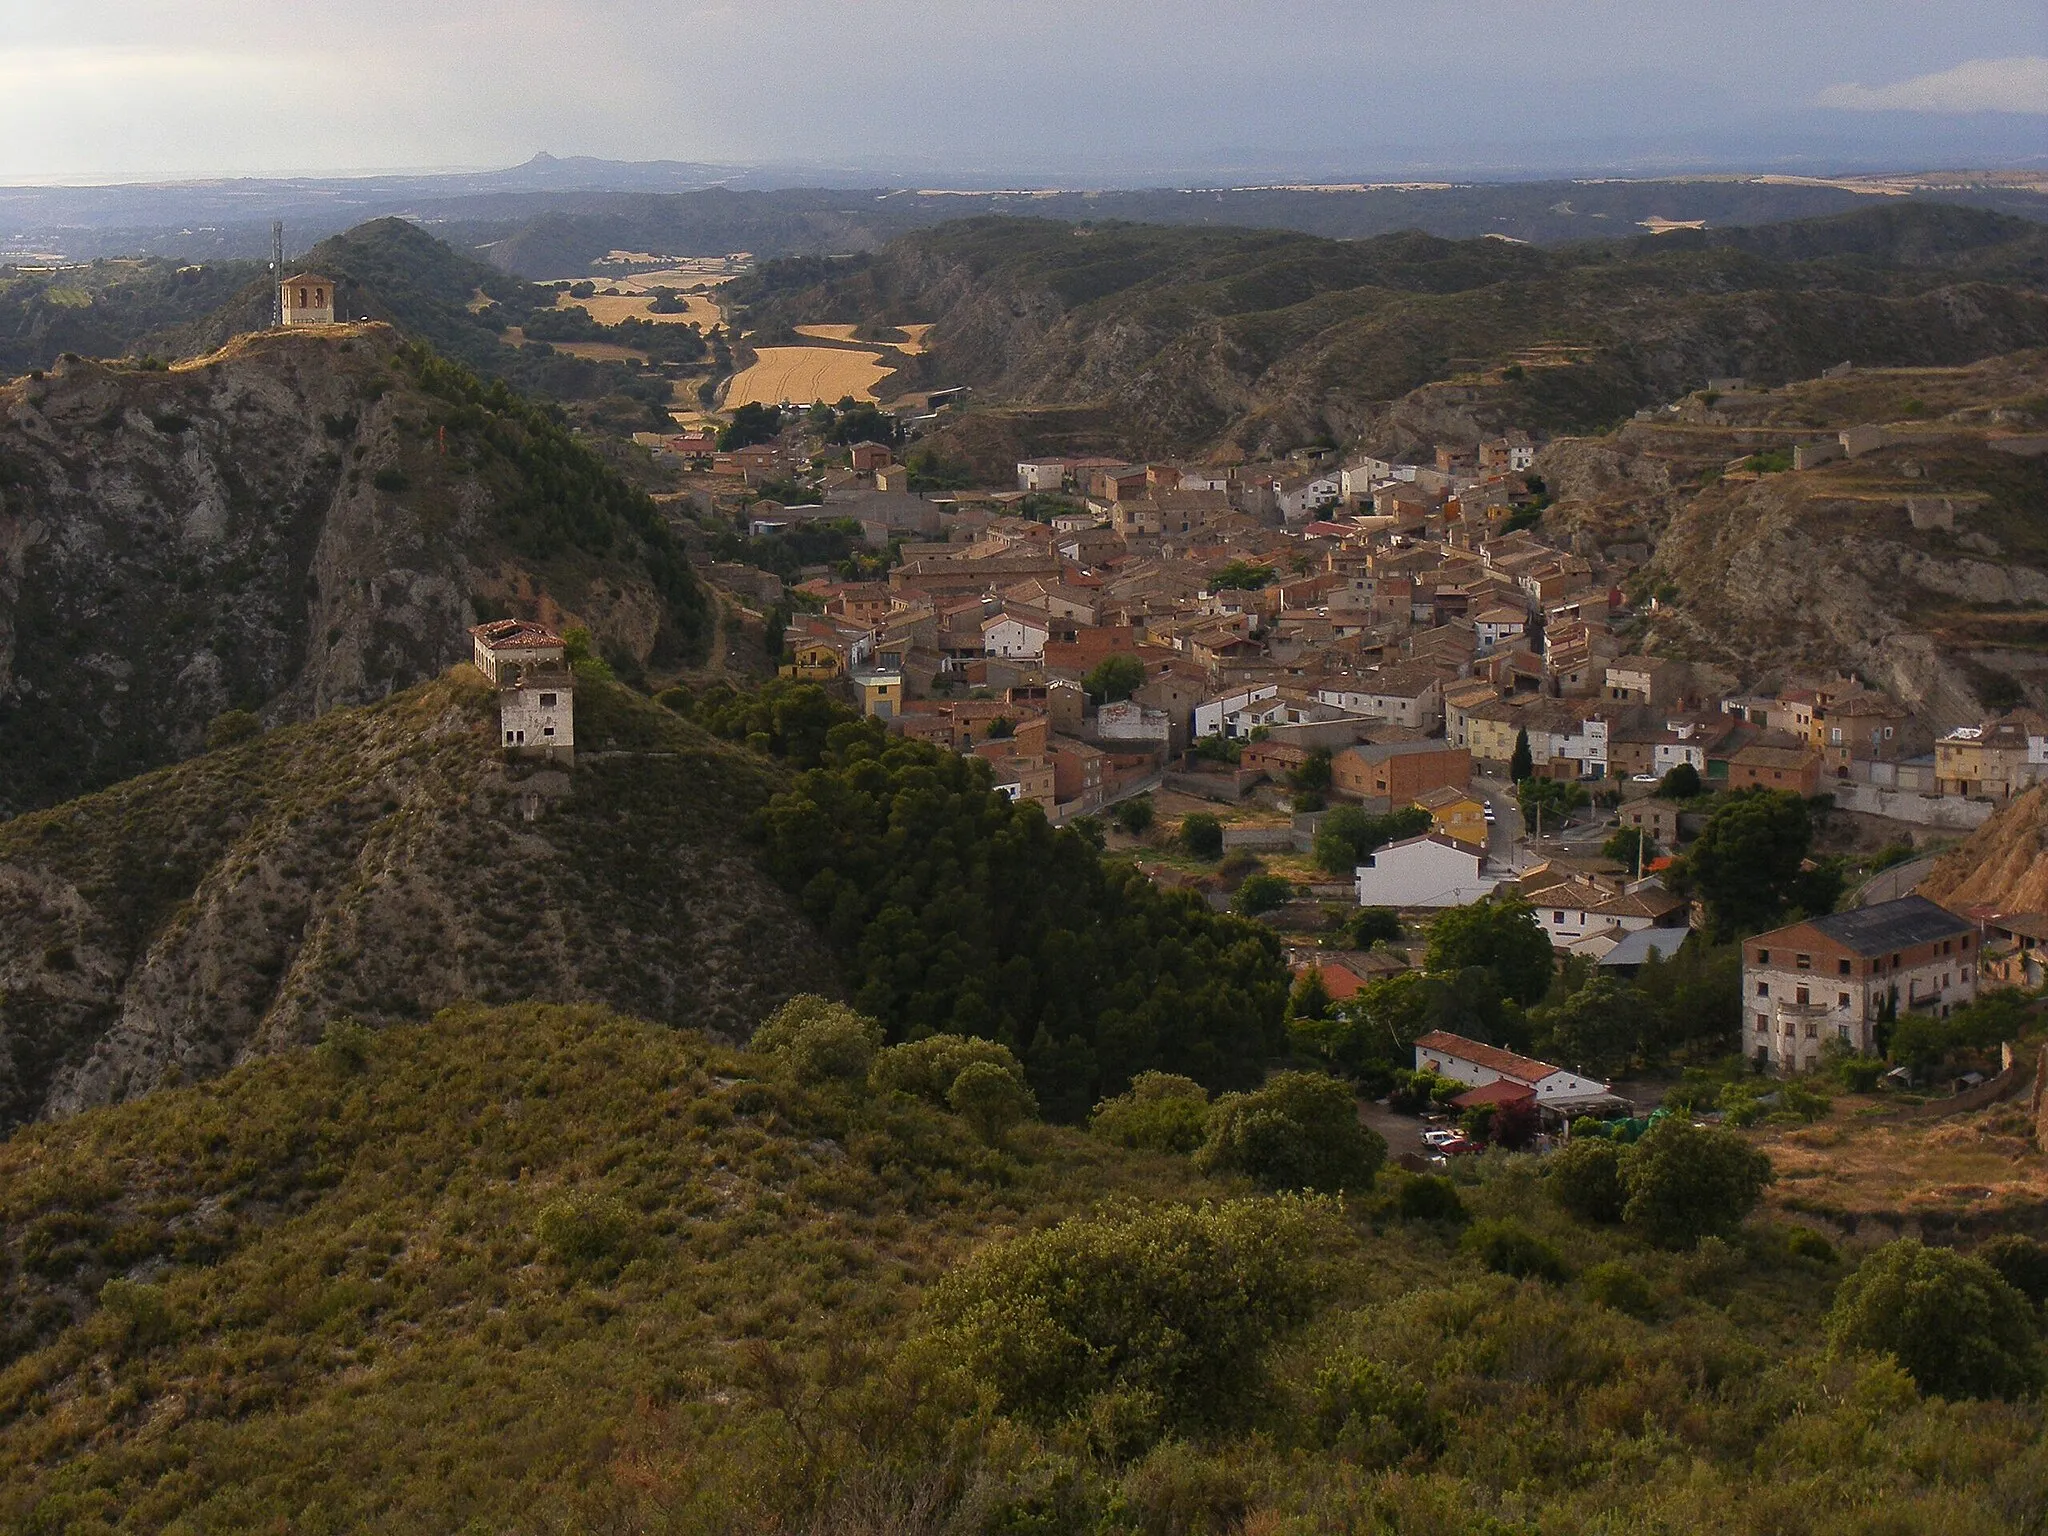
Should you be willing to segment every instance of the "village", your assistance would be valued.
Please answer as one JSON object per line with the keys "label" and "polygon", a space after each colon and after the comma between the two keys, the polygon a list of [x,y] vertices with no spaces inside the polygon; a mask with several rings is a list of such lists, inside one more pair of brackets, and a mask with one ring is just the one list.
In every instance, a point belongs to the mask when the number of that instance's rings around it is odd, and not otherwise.
{"label": "village", "polygon": [[[1767,788],[1852,814],[1860,835],[1907,861],[1854,894],[1855,910],[1761,937],[1743,954],[1743,1054],[1767,1071],[1813,1071],[1827,1040],[1866,1053],[1888,1008],[1950,1012],[1975,996],[1978,959],[2028,985],[2048,923],[1997,913],[1951,914],[1910,892],[1928,851],[1980,826],[2003,801],[2048,774],[2048,720],[2022,711],[1943,731],[1854,676],[1746,678],[1637,649],[1654,598],[1637,578],[1647,550],[1558,548],[1534,529],[1547,498],[1529,433],[1437,448],[1429,463],[1302,454],[1284,463],[1228,467],[1090,457],[1025,459],[997,490],[917,490],[897,442],[813,443],[801,429],[726,453],[700,428],[657,445],[689,468],[690,497],[762,541],[816,526],[844,529],[863,561],[802,568],[792,582],[739,560],[709,566],[726,596],[783,625],[780,672],[824,687],[893,733],[987,760],[996,788],[1132,857],[1157,884],[1182,886],[1276,927],[1337,1003],[1418,963],[1419,950],[1331,935],[1342,910],[1387,909],[1409,925],[1498,893],[1528,901],[1557,954],[1622,978],[1673,953],[1703,922],[1697,901],[1667,887],[1662,875],[1728,791]],[[1473,1104],[1570,1091],[1546,1120],[1621,1106],[1608,1084],[1445,1034],[1415,1064],[1469,1085]],[[1332,860],[1326,829],[1363,815],[1379,830],[1352,859]],[[1806,447],[1813,459],[1869,451],[1865,432]],[[1823,996],[1814,968],[1842,982]]]}

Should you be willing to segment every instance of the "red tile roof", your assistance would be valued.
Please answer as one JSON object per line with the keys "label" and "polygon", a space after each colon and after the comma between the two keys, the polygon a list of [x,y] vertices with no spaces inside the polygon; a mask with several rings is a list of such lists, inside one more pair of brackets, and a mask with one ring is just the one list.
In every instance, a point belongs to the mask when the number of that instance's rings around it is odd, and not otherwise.
{"label": "red tile roof", "polygon": [[564,642],[561,636],[547,626],[531,621],[516,619],[504,619],[474,626],[469,633],[492,650],[563,647]]}
{"label": "red tile roof", "polygon": [[1414,1043],[1418,1049],[1447,1055],[1497,1073],[1501,1076],[1532,1086],[1563,1070],[1553,1065],[1443,1031],[1433,1031],[1416,1039]]}
{"label": "red tile roof", "polygon": [[1451,1102],[1458,1107],[1467,1108],[1485,1104],[1498,1104],[1534,1098],[1537,1092],[1532,1086],[1518,1081],[1503,1079],[1468,1091],[1455,1097]]}

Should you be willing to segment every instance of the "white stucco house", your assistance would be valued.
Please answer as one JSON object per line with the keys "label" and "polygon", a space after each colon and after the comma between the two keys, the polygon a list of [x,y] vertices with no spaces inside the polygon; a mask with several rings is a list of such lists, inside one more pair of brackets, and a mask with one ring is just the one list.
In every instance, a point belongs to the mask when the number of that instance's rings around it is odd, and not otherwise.
{"label": "white stucco house", "polygon": [[1439,908],[1465,905],[1492,893],[1504,877],[1487,871],[1484,853],[1440,833],[1433,832],[1381,847],[1354,871],[1359,905],[1404,908]]}
{"label": "white stucco house", "polygon": [[1610,1090],[1608,1083],[1570,1072],[1553,1065],[1444,1031],[1433,1031],[1415,1039],[1415,1071],[1427,1071],[1478,1088],[1502,1082],[1527,1088],[1540,1106],[1592,1101],[1606,1096]]}

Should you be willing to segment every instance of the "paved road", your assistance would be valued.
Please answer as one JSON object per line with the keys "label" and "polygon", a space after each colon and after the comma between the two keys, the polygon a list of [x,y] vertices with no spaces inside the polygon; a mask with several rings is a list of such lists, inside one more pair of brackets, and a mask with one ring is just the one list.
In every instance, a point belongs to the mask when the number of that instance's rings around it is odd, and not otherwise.
{"label": "paved road", "polygon": [[1487,851],[1490,862],[1499,869],[1518,870],[1516,847],[1523,833],[1520,814],[1510,786],[1476,775],[1470,782],[1474,791],[1482,796],[1494,809],[1495,819],[1489,829]]}
{"label": "paved road", "polygon": [[1925,855],[1880,871],[1852,893],[1845,906],[1855,908],[1895,899],[1911,893],[1915,886],[1931,872],[1940,855]]}

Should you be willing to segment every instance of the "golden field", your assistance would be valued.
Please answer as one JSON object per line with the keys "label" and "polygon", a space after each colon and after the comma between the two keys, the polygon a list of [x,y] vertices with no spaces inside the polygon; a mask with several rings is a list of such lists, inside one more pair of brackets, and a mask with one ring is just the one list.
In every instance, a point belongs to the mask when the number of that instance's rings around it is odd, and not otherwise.
{"label": "golden field", "polygon": [[732,377],[724,402],[727,410],[749,403],[772,405],[787,401],[797,404],[853,398],[858,401],[877,401],[874,389],[891,371],[881,363],[881,353],[830,347],[767,347],[757,350],[758,362]]}

